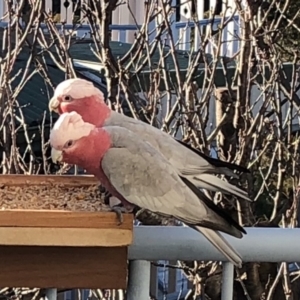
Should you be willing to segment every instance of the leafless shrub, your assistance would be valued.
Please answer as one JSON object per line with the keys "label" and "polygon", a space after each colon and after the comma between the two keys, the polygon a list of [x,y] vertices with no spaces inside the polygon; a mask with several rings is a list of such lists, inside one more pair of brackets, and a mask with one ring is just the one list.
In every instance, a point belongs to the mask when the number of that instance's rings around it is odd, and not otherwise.
{"label": "leafless shrub", "polygon": [[[149,123],[207,153],[215,149],[219,158],[249,167],[252,173],[242,175],[239,181],[224,177],[247,190],[256,201],[253,205],[236,199],[234,206],[224,195],[212,195],[217,203],[228,210],[242,225],[259,227],[298,226],[299,142],[298,134],[299,128],[299,52],[289,35],[299,32],[299,14],[292,0],[284,1],[257,2],[225,1],[222,13],[217,15],[217,11],[207,11],[205,15],[209,20],[204,29],[196,24],[200,18],[194,12],[190,19],[194,27],[181,29],[178,36],[174,30],[174,8],[169,0],[146,1],[144,21],[136,32],[134,42],[122,56],[116,58],[111,46],[110,16],[117,7],[130,11],[134,20],[136,16],[126,1],[100,0],[81,1],[81,17],[75,20],[71,31],[65,29],[65,24],[57,26],[57,18],[43,9],[41,1],[29,1],[30,13],[25,14],[21,11],[25,1],[20,1],[19,5],[13,5],[11,1],[6,0],[9,9],[7,16],[11,25],[3,30],[0,83],[1,87],[1,125],[2,173],[47,173],[55,171],[49,163],[47,137],[52,120],[45,112],[38,122],[39,131],[31,132],[24,116],[25,107],[20,105],[20,93],[34,75],[43,77],[43,91],[51,96],[55,85],[49,74],[49,61],[67,77],[86,76],[86,72],[77,68],[74,62],[72,48],[89,44],[95,60],[100,63],[106,81],[108,105],[113,109]],[[299,284],[297,276],[289,273],[287,264],[255,263],[246,263],[241,270],[236,270],[235,299],[296,299],[299,294]],[[221,266],[215,264],[198,262],[180,262],[179,267],[194,284],[189,300],[206,294],[212,299],[220,299]],[[227,40],[223,39],[223,33],[228,31],[228,27],[236,21],[235,12],[239,15],[238,31],[227,35]],[[84,22],[90,23],[90,33],[73,38]],[[230,44],[229,40],[239,41],[239,48],[227,55],[223,50]],[[42,145],[38,156],[33,146],[34,135],[41,135]],[[164,220],[153,218],[150,222],[147,212],[142,219],[142,223],[161,224]],[[178,52],[178,46],[186,43],[185,36],[189,32],[190,49]],[[25,52],[27,62],[21,70],[14,67]],[[93,295],[106,300],[104,291],[95,291]],[[19,147],[19,136],[24,136],[26,147]],[[21,15],[25,19],[22,27],[19,19]],[[155,19],[156,28],[150,26]],[[214,25],[218,17],[219,25]]]}

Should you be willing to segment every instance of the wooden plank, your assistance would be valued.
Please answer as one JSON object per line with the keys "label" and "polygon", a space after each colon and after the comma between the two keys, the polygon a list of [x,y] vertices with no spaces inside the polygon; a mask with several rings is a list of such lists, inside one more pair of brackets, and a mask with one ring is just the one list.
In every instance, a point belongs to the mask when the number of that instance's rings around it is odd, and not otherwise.
{"label": "wooden plank", "polygon": [[59,289],[74,288],[94,288],[110,289],[112,288],[126,289],[127,267],[127,247],[111,248],[96,248],[92,247],[84,248],[60,247],[8,247],[2,246],[0,249],[0,278],[1,286],[18,287],[59,288]]}
{"label": "wooden plank", "polygon": [[123,223],[119,225],[119,221],[116,214],[112,212],[76,212],[57,210],[18,210],[0,210],[0,227],[33,227],[72,228],[105,228],[126,229],[133,230],[133,214],[123,214]]}
{"label": "wooden plank", "polygon": [[27,227],[0,227],[0,245],[10,245],[33,246],[71,246],[86,247],[91,246],[114,247],[126,246],[132,244],[133,234],[131,230],[109,228],[97,229],[93,228],[89,229],[85,228],[49,228]]}
{"label": "wooden plank", "polygon": [[87,186],[92,185],[99,184],[99,182],[94,176],[88,175],[77,176],[71,175],[20,175],[10,174],[8,175],[0,175],[0,186],[13,186],[36,185],[47,185],[45,186],[56,184],[61,184],[67,186]]}

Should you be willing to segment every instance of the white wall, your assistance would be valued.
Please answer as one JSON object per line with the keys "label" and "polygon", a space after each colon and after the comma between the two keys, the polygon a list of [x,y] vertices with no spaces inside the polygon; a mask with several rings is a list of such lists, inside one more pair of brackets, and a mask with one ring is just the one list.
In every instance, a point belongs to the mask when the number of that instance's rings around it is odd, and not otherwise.
{"label": "white wall", "polygon": [[[134,16],[132,16],[130,11],[127,6],[127,4],[121,5],[113,12],[112,19],[112,24],[117,25],[142,25],[145,17],[145,2],[141,0],[129,0],[128,3]],[[238,22],[230,22],[223,33],[223,42],[221,54],[222,55],[232,56],[238,49],[238,43],[234,37],[239,31],[239,26]],[[169,15],[174,39],[177,42],[180,37],[180,41],[178,45],[178,49],[183,50],[190,50],[191,30],[188,28],[176,29],[175,18],[175,13]],[[129,43],[133,43],[134,39],[134,35],[138,30],[113,30],[112,35],[112,40]],[[67,21],[67,24],[72,24],[73,4],[69,5],[67,11],[63,4],[65,1],[61,0],[61,19]],[[184,5],[187,10],[181,9],[181,22],[186,22],[191,20],[189,10],[191,6],[189,1],[184,0]],[[198,0],[199,2],[197,10],[199,18],[203,18],[204,9],[203,0]],[[157,23],[153,20],[149,26],[149,30],[156,30],[159,24],[162,20],[162,16],[157,19]],[[52,0],[45,0],[45,8],[47,12],[52,10]],[[0,16],[1,18],[6,10],[4,1],[0,0]],[[213,53],[214,46],[214,41],[212,40],[205,50],[208,53]],[[197,50],[201,42],[197,33],[194,44],[194,50]],[[76,33],[80,36],[90,31],[86,29],[81,29]],[[214,7],[216,3],[216,0],[210,0],[210,8]],[[148,38],[151,42],[156,34],[154,33]],[[167,44],[169,40],[166,34],[163,38]],[[228,0],[228,4],[234,3],[234,0]],[[173,7],[176,3],[176,0],[172,0]],[[8,22],[7,18],[3,21]],[[199,28],[202,32],[203,27]],[[156,9],[160,9],[158,5]]]}
{"label": "white wall", "polygon": [[7,12],[6,1],[2,0],[0,2],[0,17],[2,22],[7,22],[8,18],[3,18],[5,14],[6,10]]}

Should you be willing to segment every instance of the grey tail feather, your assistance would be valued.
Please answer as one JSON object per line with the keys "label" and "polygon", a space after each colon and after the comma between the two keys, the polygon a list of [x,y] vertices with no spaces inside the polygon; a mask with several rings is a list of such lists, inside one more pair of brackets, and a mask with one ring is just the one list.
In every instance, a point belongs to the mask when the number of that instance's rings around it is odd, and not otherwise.
{"label": "grey tail feather", "polygon": [[242,259],[238,253],[218,231],[216,231],[198,226],[196,226],[192,227],[204,235],[221,253],[232,263],[237,267],[241,268],[242,266]]}
{"label": "grey tail feather", "polygon": [[217,191],[222,192],[226,194],[231,194],[241,198],[248,201],[253,202],[253,200],[249,198],[248,193],[239,188],[219,178],[214,175],[206,174],[201,174],[196,177],[194,176],[192,180],[189,178],[197,188],[208,189],[206,190]]}
{"label": "grey tail feather", "polygon": [[[230,170],[235,170],[240,172],[249,173],[250,173],[249,169],[248,169],[245,167],[224,161],[214,158],[211,157],[206,155],[199,150],[184,142],[180,140],[176,139],[177,142],[186,147],[204,159],[210,164],[216,167],[216,172],[218,168],[219,169],[223,169],[223,173],[226,174],[224,171],[225,170],[229,171]],[[233,176],[231,175],[227,174],[230,176]]]}
{"label": "grey tail feather", "polygon": [[233,173],[235,172],[225,167],[218,167],[220,168],[216,168],[217,174],[223,174],[227,176],[230,176],[236,179],[240,178],[239,177],[239,175],[235,173]]}

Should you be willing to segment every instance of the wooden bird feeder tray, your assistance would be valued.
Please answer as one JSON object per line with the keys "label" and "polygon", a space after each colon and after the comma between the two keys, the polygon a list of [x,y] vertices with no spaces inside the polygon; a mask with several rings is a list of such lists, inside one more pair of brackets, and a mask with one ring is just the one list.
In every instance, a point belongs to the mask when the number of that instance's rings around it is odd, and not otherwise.
{"label": "wooden bird feeder tray", "polygon": [[112,212],[104,211],[105,207],[101,202],[100,197],[99,183],[94,177],[88,176],[0,175],[0,287],[21,287],[58,288],[62,289],[77,288],[125,289],[127,282],[127,248],[132,242],[133,218],[131,214],[124,214],[123,224],[119,224],[116,214]]}

